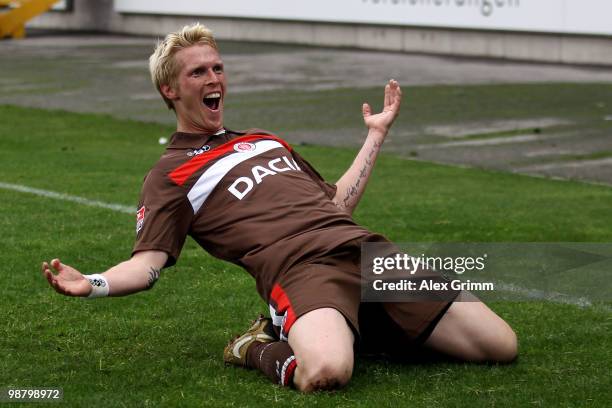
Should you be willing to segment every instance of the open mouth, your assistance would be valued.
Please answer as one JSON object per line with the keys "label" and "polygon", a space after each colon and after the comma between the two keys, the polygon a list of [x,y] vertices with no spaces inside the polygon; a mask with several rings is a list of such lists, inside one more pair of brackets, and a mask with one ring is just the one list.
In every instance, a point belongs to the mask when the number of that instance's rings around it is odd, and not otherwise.
{"label": "open mouth", "polygon": [[203,98],[203,103],[210,109],[214,111],[216,111],[219,109],[221,97],[221,93],[219,92],[214,92],[207,95]]}

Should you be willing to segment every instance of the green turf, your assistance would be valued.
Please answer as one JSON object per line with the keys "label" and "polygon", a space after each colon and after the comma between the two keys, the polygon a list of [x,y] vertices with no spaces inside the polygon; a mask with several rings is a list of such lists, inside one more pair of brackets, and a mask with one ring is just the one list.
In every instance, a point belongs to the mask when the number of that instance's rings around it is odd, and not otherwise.
{"label": "green turf", "polygon": [[[266,312],[266,305],[257,297],[252,279],[238,268],[212,259],[189,240],[177,266],[164,272],[155,289],[129,297],[88,301],[56,295],[38,273],[39,262],[56,256],[88,273],[97,272],[128,257],[134,237],[134,216],[0,189],[0,274],[2,281],[0,304],[0,386],[58,386],[64,388],[65,402],[71,406],[409,406],[413,407],[462,406],[606,406],[610,400],[612,354],[610,344],[611,315],[607,309],[534,302],[492,304],[493,308],[514,327],[520,339],[520,359],[509,367],[445,363],[407,365],[386,361],[358,360],[350,387],[338,392],[306,395],[274,386],[256,372],[223,366],[220,351],[232,335],[242,330],[257,312]],[[516,175],[428,164],[383,155],[355,217],[361,223],[398,241],[576,241],[605,242],[610,240],[612,188],[532,178]],[[0,181],[27,185],[135,207],[142,178],[163,150],[156,141],[172,129],[158,125],[116,120],[110,117],[0,106]],[[305,146],[298,150],[333,181],[351,161],[355,151]]]}

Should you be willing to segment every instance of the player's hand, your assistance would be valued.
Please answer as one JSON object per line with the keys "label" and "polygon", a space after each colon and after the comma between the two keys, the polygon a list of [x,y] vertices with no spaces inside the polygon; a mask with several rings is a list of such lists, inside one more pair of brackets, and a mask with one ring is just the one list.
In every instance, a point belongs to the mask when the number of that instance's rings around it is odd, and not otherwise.
{"label": "player's hand", "polygon": [[384,136],[388,131],[399,113],[402,97],[402,93],[398,82],[392,79],[385,87],[384,98],[384,103],[383,112],[374,115],[370,106],[367,102],[363,104],[362,111],[365,124],[370,131],[376,131]]}
{"label": "player's hand", "polygon": [[52,287],[59,293],[68,296],[80,296],[84,297],[88,296],[92,289],[92,287],[88,280],[78,271],[72,267],[61,263],[59,259],[53,259],[50,263],[44,262],[42,264],[42,272]]}

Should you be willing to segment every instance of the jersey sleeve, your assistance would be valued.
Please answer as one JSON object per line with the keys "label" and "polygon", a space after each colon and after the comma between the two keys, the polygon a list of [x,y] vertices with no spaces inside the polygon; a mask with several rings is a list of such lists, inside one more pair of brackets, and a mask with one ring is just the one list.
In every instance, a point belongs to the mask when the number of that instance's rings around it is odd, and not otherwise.
{"label": "jersey sleeve", "polygon": [[294,159],[300,168],[305,172],[318,184],[327,196],[332,200],[335,196],[337,191],[337,185],[326,182],[320,174],[314,168],[314,167],[303,158],[294,150],[292,150],[292,154]]}
{"label": "jersey sleeve", "polygon": [[145,179],[143,186],[136,216],[136,241],[132,253],[148,250],[156,250],[166,252],[169,257],[164,268],[174,265],[177,261],[189,231],[193,216],[193,212],[181,187],[171,184],[164,175],[153,169]]}

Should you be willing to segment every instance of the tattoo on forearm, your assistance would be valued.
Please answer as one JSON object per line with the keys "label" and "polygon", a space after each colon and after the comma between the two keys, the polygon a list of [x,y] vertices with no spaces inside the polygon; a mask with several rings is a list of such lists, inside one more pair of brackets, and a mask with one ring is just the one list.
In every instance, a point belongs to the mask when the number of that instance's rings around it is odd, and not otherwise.
{"label": "tattoo on forearm", "polygon": [[345,196],[342,203],[345,208],[348,208],[350,204],[352,199],[359,194],[359,188],[361,184],[362,179],[364,179],[366,175],[368,165],[366,164],[360,169],[359,176],[354,184],[348,188]]}
{"label": "tattoo on forearm", "polygon": [[382,145],[382,142],[378,141],[375,141],[373,145],[373,147],[370,151],[368,155],[368,158],[370,158],[379,150]]}
{"label": "tattoo on forearm", "polygon": [[366,175],[366,166],[363,166],[361,170],[360,171],[359,179],[364,178]]}
{"label": "tattoo on forearm", "polygon": [[148,280],[147,289],[151,289],[159,278],[160,274],[160,269],[154,268],[155,267],[150,267]]}
{"label": "tattoo on forearm", "polygon": [[373,166],[374,162],[373,158],[375,154],[379,149],[382,144],[381,142],[375,142],[372,148],[365,159],[365,163],[359,172],[359,175],[357,179],[354,184],[347,189],[346,194],[341,203],[336,204],[341,208],[347,209],[351,206],[356,196],[358,196],[360,192],[360,188],[362,181],[366,179],[369,172],[368,170]]}

